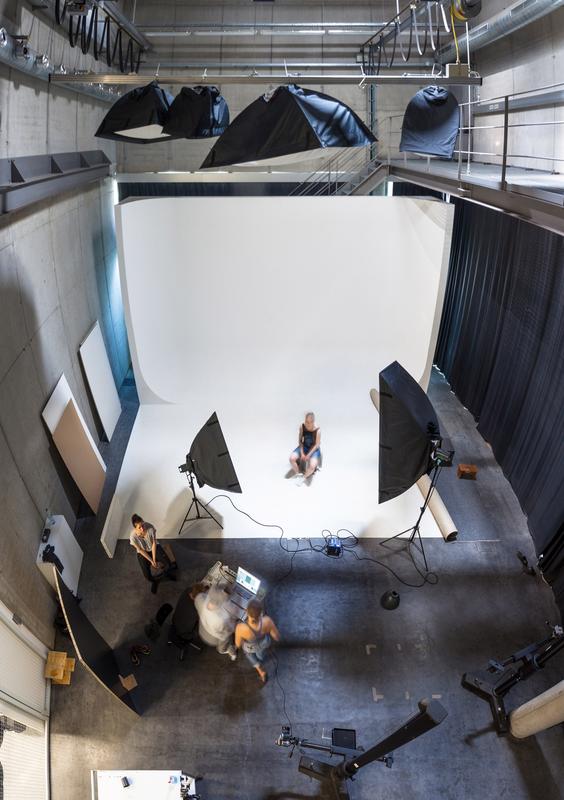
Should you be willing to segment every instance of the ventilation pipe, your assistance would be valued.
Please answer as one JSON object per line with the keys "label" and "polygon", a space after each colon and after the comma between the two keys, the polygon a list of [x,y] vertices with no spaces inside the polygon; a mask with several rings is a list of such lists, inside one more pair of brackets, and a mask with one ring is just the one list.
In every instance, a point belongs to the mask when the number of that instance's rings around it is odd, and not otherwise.
{"label": "ventilation pipe", "polygon": [[[25,38],[11,36],[4,28],[0,28],[0,63],[11,69],[14,69],[46,82],[50,82],[50,75],[54,68],[50,63],[46,55],[38,52],[29,47]],[[59,84],[64,88],[73,92],[90,96],[98,100],[109,102],[114,102],[119,97],[119,93],[110,87],[97,84],[73,84],[65,85]],[[64,74],[64,68],[62,64],[58,69]],[[72,74],[77,74],[75,70]]]}
{"label": "ventilation pipe", "polygon": [[[473,52],[486,46],[553,12],[564,5],[564,0],[522,0],[504,11],[488,20],[473,27],[469,33],[470,50]],[[440,59],[443,64],[453,62],[456,57],[456,48],[452,45],[440,52]],[[464,35],[459,37],[459,48],[465,50],[467,45],[467,37]]]}

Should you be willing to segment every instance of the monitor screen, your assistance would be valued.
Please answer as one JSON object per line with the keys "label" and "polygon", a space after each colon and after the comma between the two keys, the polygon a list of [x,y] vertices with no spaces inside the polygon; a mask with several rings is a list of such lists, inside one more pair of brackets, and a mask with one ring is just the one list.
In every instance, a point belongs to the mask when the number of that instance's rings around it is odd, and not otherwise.
{"label": "monitor screen", "polygon": [[260,580],[239,566],[237,573],[236,582],[242,586],[252,593],[256,594],[259,588],[260,584]]}

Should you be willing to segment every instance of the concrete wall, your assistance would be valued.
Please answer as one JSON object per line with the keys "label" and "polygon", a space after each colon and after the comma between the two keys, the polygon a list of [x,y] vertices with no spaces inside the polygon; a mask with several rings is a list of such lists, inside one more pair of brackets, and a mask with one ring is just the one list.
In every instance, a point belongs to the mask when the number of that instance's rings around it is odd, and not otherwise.
{"label": "concrete wall", "polygon": [[41,411],[60,376],[64,371],[94,437],[99,439],[77,353],[80,344],[96,319],[100,320],[116,384],[120,385],[130,363],[122,310],[113,223],[113,181],[109,181],[37,206],[31,211],[0,220],[0,450],[0,536],[3,544],[0,562],[0,597],[45,643],[50,641],[54,607],[52,593],[35,565],[40,533],[47,511],[63,514],[73,528],[79,496],[56,452],[41,418]]}
{"label": "concrete wall", "polygon": [[[100,320],[116,383],[120,386],[130,362],[123,316],[116,257],[113,211],[113,181],[109,180],[77,192],[61,196],[0,220],[0,537],[3,545],[0,563],[0,597],[46,644],[52,640],[53,594],[35,565],[41,529],[47,511],[63,514],[73,528],[80,497],[59,459],[41,419],[41,412],[61,373],[65,373],[93,435],[99,438],[77,355],[78,347],[96,319]],[[115,146],[95,139],[93,134],[108,106],[88,97],[60,89],[15,70],[0,66],[0,158],[77,150],[102,149],[115,161]],[[66,63],[67,67],[88,68],[94,63],[28,10],[23,2],[0,0],[0,23],[12,34],[29,34],[30,47],[48,54],[52,64]]]}
{"label": "concrete wall", "polygon": [[[556,84],[564,78],[564,7],[497,42],[477,51],[474,58],[478,71],[483,75],[483,85],[478,94],[482,100]],[[509,124],[523,126],[510,129],[508,141],[508,163],[512,165],[560,172],[564,169],[564,106],[551,107],[510,114]],[[473,146],[474,150],[490,153],[501,153],[503,144],[503,130],[475,131]],[[501,115],[477,117],[475,125],[500,125],[504,121]],[[483,157],[479,159],[500,164],[501,158]],[[528,126],[532,123],[548,123],[554,124]],[[558,162],[541,156],[563,159]],[[524,155],[530,158],[518,158]],[[533,159],[529,156],[542,157]]]}
{"label": "concrete wall", "polygon": [[[113,162],[117,158],[114,143],[94,138],[94,133],[110,105],[96,99],[54,86],[14,69],[0,65],[0,158],[70,151],[102,149]],[[14,0],[0,0],[0,23],[11,35],[29,35],[29,46],[36,51],[48,55],[51,64],[56,68],[62,63],[69,69],[96,69],[96,63],[92,57],[83,55],[79,47],[71,48],[61,28],[53,29],[49,23],[32,14],[26,3]]]}

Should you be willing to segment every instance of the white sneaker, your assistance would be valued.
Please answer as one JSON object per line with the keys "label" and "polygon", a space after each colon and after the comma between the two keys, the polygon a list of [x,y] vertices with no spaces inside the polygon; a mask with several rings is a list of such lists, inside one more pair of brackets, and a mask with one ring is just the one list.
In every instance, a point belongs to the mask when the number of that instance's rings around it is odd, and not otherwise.
{"label": "white sneaker", "polygon": [[237,659],[237,651],[234,645],[230,645],[227,650],[226,653],[233,662]]}
{"label": "white sneaker", "polygon": [[300,486],[303,484],[304,480],[304,476],[302,473],[298,473],[296,476],[295,483],[296,486]]}

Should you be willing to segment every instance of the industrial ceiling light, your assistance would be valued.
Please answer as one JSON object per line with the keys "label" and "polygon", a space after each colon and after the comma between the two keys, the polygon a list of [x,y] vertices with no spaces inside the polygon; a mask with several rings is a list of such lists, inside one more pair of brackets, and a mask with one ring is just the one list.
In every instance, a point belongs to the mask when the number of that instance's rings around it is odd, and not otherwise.
{"label": "industrial ceiling light", "polygon": [[170,134],[165,134],[162,129],[166,122],[173,97],[154,81],[144,87],[140,87],[128,92],[115,102],[104,118],[95,135],[100,138],[104,138],[117,141],[148,144],[173,138]]}
{"label": "industrial ceiling light", "polygon": [[373,143],[377,140],[358,116],[346,105],[335,98],[291,84],[279,87],[272,92],[261,96],[240,113],[211,150],[201,168],[211,168],[267,160],[298,153],[332,147],[356,147]]}
{"label": "industrial ceiling light", "polygon": [[193,88],[183,87],[172,103],[166,122],[163,128],[163,132],[175,138],[184,138],[191,139],[217,137],[223,133],[229,124],[229,111],[226,101],[221,95],[218,88],[213,86],[197,86]]}
{"label": "industrial ceiling light", "polygon": [[245,29],[224,29],[196,30],[191,33],[196,36],[220,37],[233,36],[243,37],[248,36],[253,36],[257,33],[254,29],[249,28]]}

